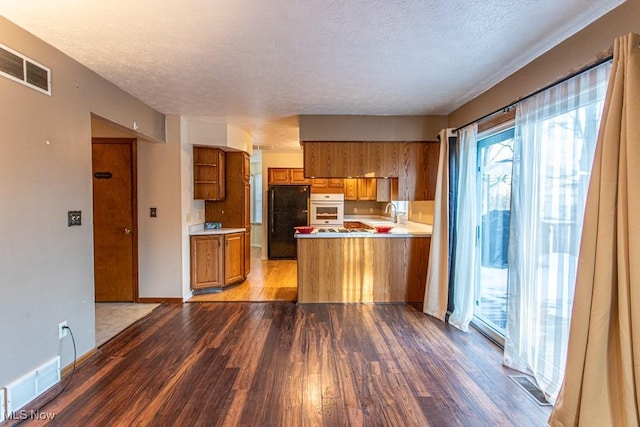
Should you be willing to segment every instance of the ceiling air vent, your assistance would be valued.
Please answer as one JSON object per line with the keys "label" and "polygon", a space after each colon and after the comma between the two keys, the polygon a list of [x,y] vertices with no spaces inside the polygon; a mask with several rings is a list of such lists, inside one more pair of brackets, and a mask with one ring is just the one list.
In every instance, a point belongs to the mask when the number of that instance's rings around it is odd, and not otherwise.
{"label": "ceiling air vent", "polygon": [[273,145],[254,145],[252,146],[253,150],[259,150],[264,151],[273,150]]}
{"label": "ceiling air vent", "polygon": [[51,70],[45,67],[4,45],[0,44],[0,75],[25,85],[47,95],[51,96],[51,87],[50,82]]}

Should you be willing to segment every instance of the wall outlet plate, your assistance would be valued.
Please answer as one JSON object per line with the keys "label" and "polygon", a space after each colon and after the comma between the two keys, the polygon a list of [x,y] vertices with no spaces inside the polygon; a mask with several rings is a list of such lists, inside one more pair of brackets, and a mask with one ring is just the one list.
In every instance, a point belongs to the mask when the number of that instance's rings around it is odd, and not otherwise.
{"label": "wall outlet plate", "polygon": [[65,320],[58,325],[58,333],[59,339],[61,339],[67,336],[68,332],[69,331],[65,328],[67,325],[67,321]]}

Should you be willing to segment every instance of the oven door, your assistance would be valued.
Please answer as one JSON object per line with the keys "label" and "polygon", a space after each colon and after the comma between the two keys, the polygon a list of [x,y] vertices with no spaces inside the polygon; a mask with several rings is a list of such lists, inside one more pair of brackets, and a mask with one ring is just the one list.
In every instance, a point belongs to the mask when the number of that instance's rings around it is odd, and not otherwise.
{"label": "oven door", "polygon": [[334,226],[342,226],[344,217],[343,213],[344,207],[344,203],[340,201],[327,201],[311,200],[310,205],[310,225],[315,226],[331,225]]}

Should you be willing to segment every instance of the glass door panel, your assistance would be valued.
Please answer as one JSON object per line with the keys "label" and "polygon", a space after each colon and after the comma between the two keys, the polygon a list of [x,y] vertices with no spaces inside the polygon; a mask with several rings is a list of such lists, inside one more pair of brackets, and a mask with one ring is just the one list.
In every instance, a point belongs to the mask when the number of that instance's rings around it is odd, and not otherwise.
{"label": "glass door panel", "polygon": [[506,325],[508,265],[508,252],[513,151],[514,130],[512,128],[478,140],[478,223],[477,240],[478,248],[476,297],[474,312],[474,323],[496,338],[500,342],[504,337]]}

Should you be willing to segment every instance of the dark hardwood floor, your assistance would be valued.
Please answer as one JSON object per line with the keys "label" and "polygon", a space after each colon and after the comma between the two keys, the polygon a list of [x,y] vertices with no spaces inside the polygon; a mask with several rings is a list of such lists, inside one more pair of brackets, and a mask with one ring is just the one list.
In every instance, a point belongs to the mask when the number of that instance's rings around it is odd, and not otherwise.
{"label": "dark hardwood floor", "polygon": [[[50,425],[79,426],[166,425],[327,426],[545,426],[550,409],[540,407],[508,378],[509,370],[501,366],[501,351],[475,331],[464,333],[437,321],[406,305],[319,304],[304,305],[282,302],[266,303],[211,303],[163,305],[102,347],[77,370],[71,384],[63,394],[39,412],[56,414]],[[44,425],[44,421],[29,422],[22,425]]]}

